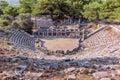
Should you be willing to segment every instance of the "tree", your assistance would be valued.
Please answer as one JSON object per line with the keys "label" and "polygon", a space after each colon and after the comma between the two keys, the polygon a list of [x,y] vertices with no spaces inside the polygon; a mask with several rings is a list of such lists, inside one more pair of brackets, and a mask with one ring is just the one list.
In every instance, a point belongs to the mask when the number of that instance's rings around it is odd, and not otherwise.
{"label": "tree", "polygon": [[98,2],[91,2],[93,3],[89,3],[89,4],[84,6],[84,10],[83,15],[84,17],[90,20],[95,20],[99,19],[99,13],[101,9],[101,4]]}
{"label": "tree", "polygon": [[51,18],[53,14],[53,9],[54,11],[56,6],[54,0],[39,0],[39,2],[37,3],[33,12],[33,15],[42,14],[51,14]]}
{"label": "tree", "polygon": [[79,18],[79,16],[83,17],[82,13],[84,12],[84,6],[86,5],[90,5],[88,4],[96,1],[100,1],[98,0],[69,0],[67,1],[71,1],[71,5],[70,3],[72,10],[71,12],[73,12],[72,16],[73,15],[74,16],[78,16]]}
{"label": "tree", "polygon": [[9,15],[14,17],[18,15],[18,10],[17,12],[18,8],[18,7],[13,6],[15,7],[11,6],[7,6],[3,11],[4,14]]}
{"label": "tree", "polygon": [[0,15],[3,15],[3,12],[4,8],[8,6],[9,5],[6,1],[0,0]]}
{"label": "tree", "polygon": [[0,11],[0,17],[3,13],[2,9],[1,8]]}
{"label": "tree", "polygon": [[57,15],[61,16],[65,14],[68,14],[69,12],[69,6],[70,8],[69,3],[68,5],[66,0],[39,0],[39,1],[35,6],[35,8],[32,13],[34,14],[32,15],[43,14],[47,14],[51,15],[52,20],[53,19],[53,15]]}
{"label": "tree", "polygon": [[34,6],[37,2],[39,0],[20,0],[19,3],[20,1],[19,12],[22,13],[32,13],[32,10]]}
{"label": "tree", "polygon": [[113,0],[115,1],[111,0],[106,0],[103,4],[101,11],[103,12],[100,13],[100,17],[103,18],[107,18],[109,20],[119,19],[120,21],[120,13],[119,15],[120,11],[120,3],[119,5],[120,1],[120,0]]}
{"label": "tree", "polygon": [[0,0],[0,8],[3,9],[9,5],[6,1],[2,0]]}
{"label": "tree", "polygon": [[84,6],[84,10],[83,13],[84,17],[90,20],[103,19],[113,20],[117,19],[120,20],[120,13],[119,15],[120,11],[120,3],[119,5],[120,1],[120,0],[98,0],[100,1],[91,2],[87,5]]}
{"label": "tree", "polygon": [[71,10],[70,6],[71,8],[70,0],[69,1],[67,0],[54,0],[54,3],[55,1],[53,8],[55,5],[54,11],[53,9],[53,14],[56,15],[58,15],[59,18],[61,18],[65,15],[69,16],[69,14]]}
{"label": "tree", "polygon": [[33,25],[33,21],[32,23],[30,14],[20,14],[16,21],[13,22],[12,25],[13,28],[16,28],[24,30],[29,33],[31,33]]}

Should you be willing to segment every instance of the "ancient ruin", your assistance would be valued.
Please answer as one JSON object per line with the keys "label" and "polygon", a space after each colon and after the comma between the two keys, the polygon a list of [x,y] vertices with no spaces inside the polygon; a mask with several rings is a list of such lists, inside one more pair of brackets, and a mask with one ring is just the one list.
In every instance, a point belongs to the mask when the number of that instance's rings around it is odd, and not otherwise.
{"label": "ancient ruin", "polygon": [[[88,34],[84,35],[84,39],[82,38],[83,39],[78,38],[79,40],[79,47],[72,50],[73,51],[68,51],[66,52],[61,50],[57,50],[56,52],[48,50],[47,50],[42,41],[42,39],[46,39],[45,37],[41,38],[35,37],[35,38],[27,33],[23,31],[14,29],[10,31],[10,34],[8,35],[8,39],[11,41],[14,46],[17,46],[17,48],[26,49],[23,51],[30,51],[27,53],[31,53],[31,50],[35,48],[38,52],[39,53],[35,53],[34,51],[33,55],[29,54],[24,54],[24,52],[20,53],[16,52],[14,48],[8,49],[4,49],[2,50],[1,55],[5,52],[4,54],[8,54],[7,55],[6,57],[0,57],[0,61],[2,62],[5,61],[6,63],[0,65],[7,65],[8,67],[0,67],[3,69],[9,69],[9,67],[16,70],[20,70],[24,71],[24,73],[15,71],[15,73],[13,71],[8,71],[8,72],[5,71],[1,74],[5,74],[10,78],[13,76],[17,76],[17,78],[21,78],[22,77],[24,79],[28,78],[33,79],[33,77],[36,78],[45,80],[49,77],[46,77],[46,75],[50,77],[50,80],[54,80],[53,76],[59,76],[59,77],[64,74],[65,76],[60,79],[62,80],[64,77],[64,79],[68,79],[72,77],[73,80],[75,79],[75,80],[79,77],[85,79],[85,77],[87,77],[86,80],[88,80],[88,78],[91,78],[91,80],[107,79],[110,80],[114,78],[115,80],[119,80],[119,66],[120,62],[119,58],[120,52],[119,46],[120,48],[120,40],[119,42],[120,36],[120,27],[119,25],[111,24],[102,24],[104,23],[96,25],[99,27],[99,28]],[[12,58],[8,58],[8,56],[12,56]],[[13,57],[16,55],[18,57]],[[8,60],[9,62],[11,64],[8,64]],[[11,72],[12,72],[15,74],[11,74]],[[18,64],[16,67],[16,63]],[[52,56],[49,55],[53,54],[52,55]],[[60,55],[61,53],[62,55],[62,56]],[[56,37],[51,37],[54,38]],[[81,50],[82,47],[82,52]],[[81,51],[76,51],[79,50]],[[22,57],[21,55],[22,53]],[[67,74],[67,78],[66,76]]]}
{"label": "ancient ruin", "polygon": [[79,25],[72,25],[70,26],[61,26],[57,27],[55,26],[45,27],[41,27],[35,32],[33,32],[34,36],[38,38],[80,38],[80,32]]}
{"label": "ancient ruin", "polygon": [[[42,51],[47,54],[57,54],[57,55],[61,54],[59,55],[64,54],[73,54],[79,52],[82,46],[81,47],[81,42],[83,41],[85,37],[84,36],[84,29],[82,29],[79,23],[79,20],[73,21],[71,19],[67,19],[55,21],[53,21],[50,19],[44,16],[45,17],[35,18],[32,19],[34,23],[33,34],[32,34],[36,40],[37,42],[36,44],[38,48]],[[69,49],[65,51],[60,49],[54,51],[47,49],[46,45],[45,47],[45,42],[41,40],[44,39],[59,39],[61,38],[65,39],[66,38],[75,39],[79,39],[78,42],[80,42],[76,45],[78,45],[77,47],[72,49],[73,50],[69,50]]]}
{"label": "ancient ruin", "polygon": [[[119,36],[119,25],[111,24],[99,23],[97,26],[98,28],[92,32],[88,34],[87,31],[88,30],[87,25],[85,28],[81,28],[80,24],[70,24],[58,25],[56,26],[52,24],[51,20],[49,20],[43,19],[43,22],[46,23],[44,22],[49,23],[44,26],[41,26],[45,24],[40,23],[38,24],[41,24],[36,26],[38,27],[34,27],[32,36],[24,32],[25,31],[15,30],[11,31],[9,36],[8,37],[11,42],[16,46],[20,46],[20,45],[33,50],[34,49],[35,51],[35,49],[48,55],[64,55],[80,53],[81,50],[90,50],[92,49],[94,52],[94,48],[96,48],[95,51],[99,49],[101,46],[101,49],[106,48],[111,45],[113,45],[120,41],[118,40]],[[57,39],[63,38],[78,39],[78,43],[79,42],[77,47],[72,49],[73,50],[66,50],[66,51],[61,49],[53,50],[48,49],[46,45],[45,47],[45,40],[43,42],[43,39],[49,40],[50,39]],[[24,37],[25,35],[30,36],[25,38]],[[55,46],[56,47],[60,45]],[[90,52],[91,53],[92,51]]]}
{"label": "ancient ruin", "polygon": [[48,19],[45,17],[43,17],[39,19],[34,20],[36,19],[32,20],[34,21],[35,27],[33,29],[33,35],[37,38],[80,38],[81,36],[80,37],[81,33],[80,26],[79,24],[72,24],[71,21],[70,23],[68,19],[66,22],[66,24],[64,24],[65,22],[64,21],[58,22],[56,23],[51,20],[52,19]]}

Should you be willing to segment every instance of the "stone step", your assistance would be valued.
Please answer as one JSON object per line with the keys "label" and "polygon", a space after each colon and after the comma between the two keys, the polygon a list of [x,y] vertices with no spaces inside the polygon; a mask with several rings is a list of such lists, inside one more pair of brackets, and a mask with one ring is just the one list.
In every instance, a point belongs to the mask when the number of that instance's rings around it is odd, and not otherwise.
{"label": "stone step", "polygon": [[11,30],[9,36],[8,34],[8,38],[13,45],[17,47],[15,48],[22,49],[28,49],[28,50],[25,51],[29,51],[29,49],[32,50],[34,51],[35,49],[35,40],[32,36],[25,32],[26,31],[21,30],[13,29],[15,30]]}

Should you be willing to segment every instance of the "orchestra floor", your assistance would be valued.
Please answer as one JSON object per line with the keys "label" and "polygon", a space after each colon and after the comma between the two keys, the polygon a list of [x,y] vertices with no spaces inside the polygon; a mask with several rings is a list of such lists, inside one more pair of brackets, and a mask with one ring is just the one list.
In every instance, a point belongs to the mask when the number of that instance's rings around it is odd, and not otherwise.
{"label": "orchestra floor", "polygon": [[44,40],[44,45],[47,49],[52,51],[61,50],[67,51],[68,50],[72,50],[77,47],[78,47],[79,41],[78,43],[79,39],[63,38],[57,38],[55,39],[42,39],[43,42]]}

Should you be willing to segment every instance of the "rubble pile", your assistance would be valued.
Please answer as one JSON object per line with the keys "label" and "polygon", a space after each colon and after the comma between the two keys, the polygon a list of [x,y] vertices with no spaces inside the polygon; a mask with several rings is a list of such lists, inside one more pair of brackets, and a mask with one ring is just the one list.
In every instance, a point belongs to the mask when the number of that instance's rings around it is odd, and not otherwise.
{"label": "rubble pile", "polygon": [[[120,72],[120,66],[119,59],[115,57],[108,57],[98,58],[100,57],[95,58],[79,60],[73,59],[53,60],[47,59],[41,58],[43,59],[31,58],[23,56],[19,56],[15,55],[16,56],[11,56],[11,57],[7,55],[0,54],[0,79],[3,80],[78,80],[82,79],[83,80],[88,80],[90,77],[90,80],[119,80]],[[12,54],[11,52],[10,54]]]}

